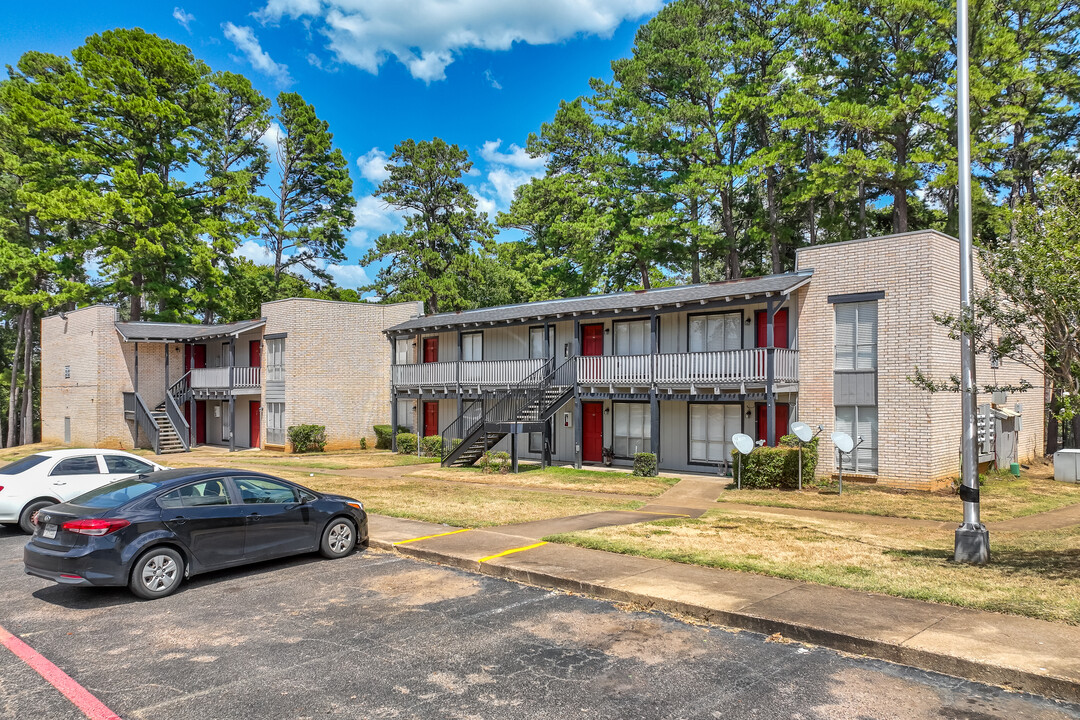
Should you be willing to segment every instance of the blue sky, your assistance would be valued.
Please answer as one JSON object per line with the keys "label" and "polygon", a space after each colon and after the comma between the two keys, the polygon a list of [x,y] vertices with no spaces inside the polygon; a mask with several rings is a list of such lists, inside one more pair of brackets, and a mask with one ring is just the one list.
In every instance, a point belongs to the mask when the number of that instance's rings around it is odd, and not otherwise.
{"label": "blue sky", "polygon": [[[357,225],[350,234],[347,262],[330,269],[340,285],[353,288],[374,274],[374,267],[364,271],[355,264],[378,235],[399,226],[400,219],[369,195],[380,180],[381,166],[395,144],[407,138],[426,139],[437,136],[467,149],[476,166],[468,181],[481,205],[491,216],[508,205],[515,187],[543,168],[520,150],[529,134],[551,119],[560,101],[587,93],[589,77],[610,78],[610,60],[629,54],[637,27],[660,8],[661,0],[261,0],[257,2],[185,1],[177,3],[139,2],[5,2],[0,13],[0,62],[12,65],[27,49],[67,54],[91,34],[117,27],[139,27],[188,46],[213,68],[243,73],[271,98],[284,89],[299,92],[329,124],[337,143],[351,163],[357,202]],[[251,240],[239,251],[258,260],[261,251]]]}

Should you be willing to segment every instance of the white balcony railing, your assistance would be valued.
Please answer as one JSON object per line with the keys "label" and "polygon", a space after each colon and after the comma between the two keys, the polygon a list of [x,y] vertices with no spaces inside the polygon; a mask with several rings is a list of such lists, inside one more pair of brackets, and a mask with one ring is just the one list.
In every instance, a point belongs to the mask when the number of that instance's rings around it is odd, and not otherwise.
{"label": "white balcony railing", "polygon": [[454,386],[458,384],[471,387],[506,387],[519,383],[542,366],[544,359],[534,359],[487,361],[445,362],[399,365],[392,365],[392,382],[396,387],[411,387]]}
{"label": "white balcony railing", "polygon": [[[261,385],[261,367],[219,367],[217,368],[199,368],[190,370],[190,388],[195,389],[219,390],[238,389],[258,389]],[[233,378],[230,385],[230,374]]]}

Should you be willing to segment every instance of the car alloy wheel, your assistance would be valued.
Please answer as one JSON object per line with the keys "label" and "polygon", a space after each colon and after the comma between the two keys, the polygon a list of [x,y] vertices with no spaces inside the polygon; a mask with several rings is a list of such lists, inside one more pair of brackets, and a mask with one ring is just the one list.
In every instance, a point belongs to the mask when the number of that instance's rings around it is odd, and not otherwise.
{"label": "car alloy wheel", "polygon": [[159,547],[150,550],[138,560],[134,567],[129,586],[136,595],[145,599],[156,599],[170,594],[178,588],[184,575],[184,560],[177,551],[167,547]]}
{"label": "car alloy wheel", "polygon": [[356,529],[350,520],[338,519],[331,522],[324,532],[321,550],[326,557],[333,558],[343,557],[351,552],[356,547]]}
{"label": "car alloy wheel", "polygon": [[176,562],[170,557],[166,555],[154,555],[144,564],[142,574],[142,581],[145,587],[152,592],[159,593],[168,589],[177,581],[179,568]]}

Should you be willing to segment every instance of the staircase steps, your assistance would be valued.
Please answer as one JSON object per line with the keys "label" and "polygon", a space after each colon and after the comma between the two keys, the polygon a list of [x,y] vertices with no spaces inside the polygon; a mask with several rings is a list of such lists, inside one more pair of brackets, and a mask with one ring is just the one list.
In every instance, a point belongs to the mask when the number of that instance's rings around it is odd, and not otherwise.
{"label": "staircase steps", "polygon": [[186,452],[179,435],[176,432],[164,409],[164,403],[162,403],[150,413],[153,419],[158,428],[159,438],[159,454],[166,454]]}

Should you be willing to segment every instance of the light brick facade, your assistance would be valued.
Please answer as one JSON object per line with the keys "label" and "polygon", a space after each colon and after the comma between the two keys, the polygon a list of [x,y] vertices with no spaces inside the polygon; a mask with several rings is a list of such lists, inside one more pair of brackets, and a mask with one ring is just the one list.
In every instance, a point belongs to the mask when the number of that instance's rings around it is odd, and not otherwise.
{"label": "light brick facade", "polygon": [[[959,341],[948,338],[948,330],[935,322],[934,315],[959,312],[959,249],[957,240],[932,230],[800,249],[797,255],[797,270],[813,269],[813,281],[797,293],[800,386],[798,418],[813,427],[824,424],[818,472],[826,475],[836,472],[835,450],[828,436],[835,423],[833,384],[835,353],[835,307],[828,298],[835,295],[884,292],[884,297],[878,301],[877,390],[879,465],[875,483],[917,489],[936,489],[959,475],[960,395],[946,392],[931,394],[914,386],[908,379],[918,367],[935,379],[946,380],[960,371]],[[1040,453],[1043,443],[1043,380],[1030,370],[1005,360],[998,369],[991,369],[988,358],[978,358],[976,383],[1010,385],[1026,379],[1035,386],[1030,392],[1009,396],[1007,407],[1022,404],[1023,427],[1019,435],[1019,456],[1022,462]],[[978,403],[990,403],[990,397],[981,395]],[[977,285],[984,282],[977,273]]]}

